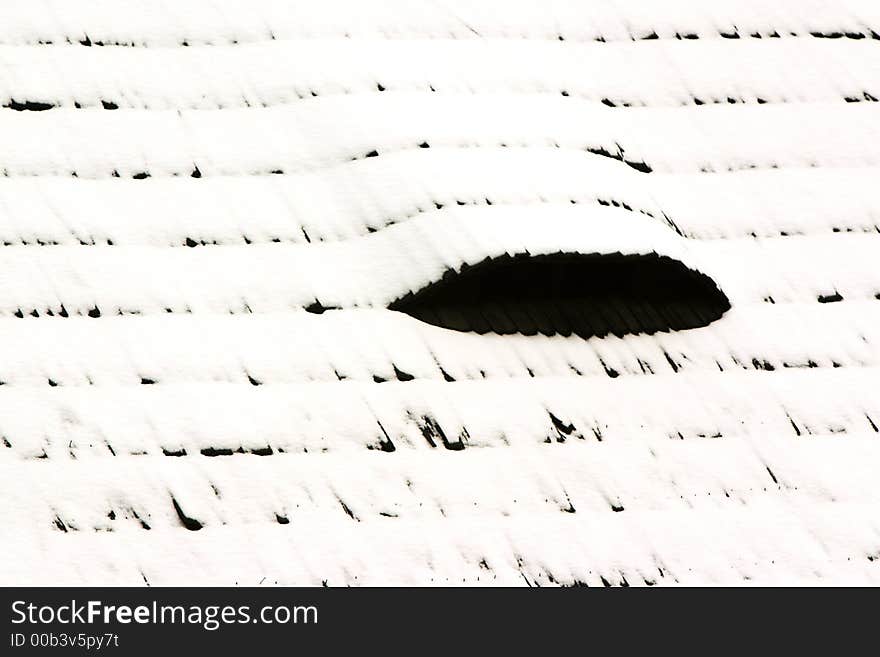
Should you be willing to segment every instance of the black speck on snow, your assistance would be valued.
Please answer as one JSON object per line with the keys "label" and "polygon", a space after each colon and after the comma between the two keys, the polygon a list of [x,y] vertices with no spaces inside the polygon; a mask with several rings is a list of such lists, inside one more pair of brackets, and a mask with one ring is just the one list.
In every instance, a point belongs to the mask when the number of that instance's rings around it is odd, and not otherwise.
{"label": "black speck on snow", "polygon": [[399,381],[405,382],[414,380],[414,376],[404,371],[399,369],[396,365],[393,365],[393,369],[396,377]]}
{"label": "black speck on snow", "polygon": [[233,455],[233,450],[230,448],[220,448],[208,447],[200,450],[201,454],[208,457],[227,456]]}
{"label": "black speck on snow", "polygon": [[51,103],[35,101],[18,101],[11,99],[3,106],[16,111],[44,111],[55,107],[55,105]]}
{"label": "black speck on snow", "polygon": [[177,515],[182,524],[187,530],[193,531],[197,531],[203,528],[202,523],[195,519],[189,517],[184,513],[176,499],[172,495],[172,504]]}

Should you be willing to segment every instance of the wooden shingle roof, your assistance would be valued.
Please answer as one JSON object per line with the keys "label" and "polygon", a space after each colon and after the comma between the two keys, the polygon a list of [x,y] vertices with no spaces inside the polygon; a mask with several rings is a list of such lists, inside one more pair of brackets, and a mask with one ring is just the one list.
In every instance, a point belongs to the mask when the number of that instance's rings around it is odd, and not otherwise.
{"label": "wooden shingle roof", "polygon": [[[880,202],[880,5],[875,0],[610,2],[511,0],[370,1],[194,0],[183,2],[9,0],[0,4],[0,532],[1,584],[597,584],[878,583],[880,577]],[[485,265],[560,256],[670,262],[718,287],[706,305],[675,298],[659,315],[697,313],[684,330],[619,331],[653,310],[595,304],[590,312],[615,314],[606,332],[541,330],[554,317],[523,273],[502,306],[531,291],[526,322],[468,307],[458,331],[417,305],[443,280],[480,281],[444,297],[443,304],[465,296],[473,304],[502,278],[467,278]],[[603,270],[577,269],[602,291]]]}

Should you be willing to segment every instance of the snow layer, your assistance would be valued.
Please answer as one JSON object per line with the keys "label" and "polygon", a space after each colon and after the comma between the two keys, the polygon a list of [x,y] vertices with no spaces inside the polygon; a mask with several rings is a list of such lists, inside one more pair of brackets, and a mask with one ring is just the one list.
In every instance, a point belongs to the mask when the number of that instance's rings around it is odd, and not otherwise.
{"label": "snow layer", "polygon": [[[570,0],[323,2],[208,0],[177,2],[10,0],[0,4],[0,509],[0,584],[703,584],[880,583],[880,268],[880,103],[880,9],[875,1],[586,2]],[[712,278],[733,306],[718,322],[687,331],[594,338],[457,333],[387,310],[388,303],[491,256],[559,253],[664,255]]]}
{"label": "snow layer", "polygon": [[0,46],[0,61],[6,73],[0,78],[0,96],[6,104],[29,101],[60,107],[115,105],[119,108],[176,109],[274,106],[336,95],[412,91],[445,93],[504,92],[565,95],[613,104],[643,106],[721,103],[771,103],[850,99],[854,101],[880,96],[877,86],[880,54],[873,39],[837,41],[824,39],[744,40],[667,40],[571,43],[546,40],[479,39],[462,42],[450,39],[301,39],[264,43],[176,48],[85,48],[65,43],[40,48]]}

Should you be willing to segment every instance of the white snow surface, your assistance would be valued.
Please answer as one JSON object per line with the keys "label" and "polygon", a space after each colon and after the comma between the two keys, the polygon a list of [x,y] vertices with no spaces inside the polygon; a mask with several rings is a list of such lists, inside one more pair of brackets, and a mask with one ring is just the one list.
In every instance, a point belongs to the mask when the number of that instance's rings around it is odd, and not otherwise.
{"label": "white snow surface", "polygon": [[[0,585],[577,585],[880,584],[880,4],[876,0],[674,1],[551,0],[5,0],[0,12]],[[389,303],[489,256],[560,253],[666,255],[714,279],[732,308],[704,329],[602,338],[478,335],[439,328],[386,308]]]}

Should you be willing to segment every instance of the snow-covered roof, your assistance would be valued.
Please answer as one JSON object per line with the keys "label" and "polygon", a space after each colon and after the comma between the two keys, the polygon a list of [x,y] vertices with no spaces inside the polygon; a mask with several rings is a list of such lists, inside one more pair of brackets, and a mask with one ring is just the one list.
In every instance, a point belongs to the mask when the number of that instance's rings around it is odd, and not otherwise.
{"label": "snow-covered roof", "polygon": [[[156,0],[6,0],[0,4],[0,453],[0,584],[687,584],[880,583],[880,193],[880,4],[876,0],[678,1],[542,0]],[[660,315],[697,316],[681,330],[622,330],[654,311],[617,304],[607,330],[560,329],[539,299],[504,298],[498,320],[446,322],[429,295],[447,284],[443,304],[490,290],[487,264],[599,262],[675,262],[709,297],[671,303]],[[668,270],[670,285],[655,285],[666,300],[686,279]],[[521,300],[534,329],[504,314]]]}

